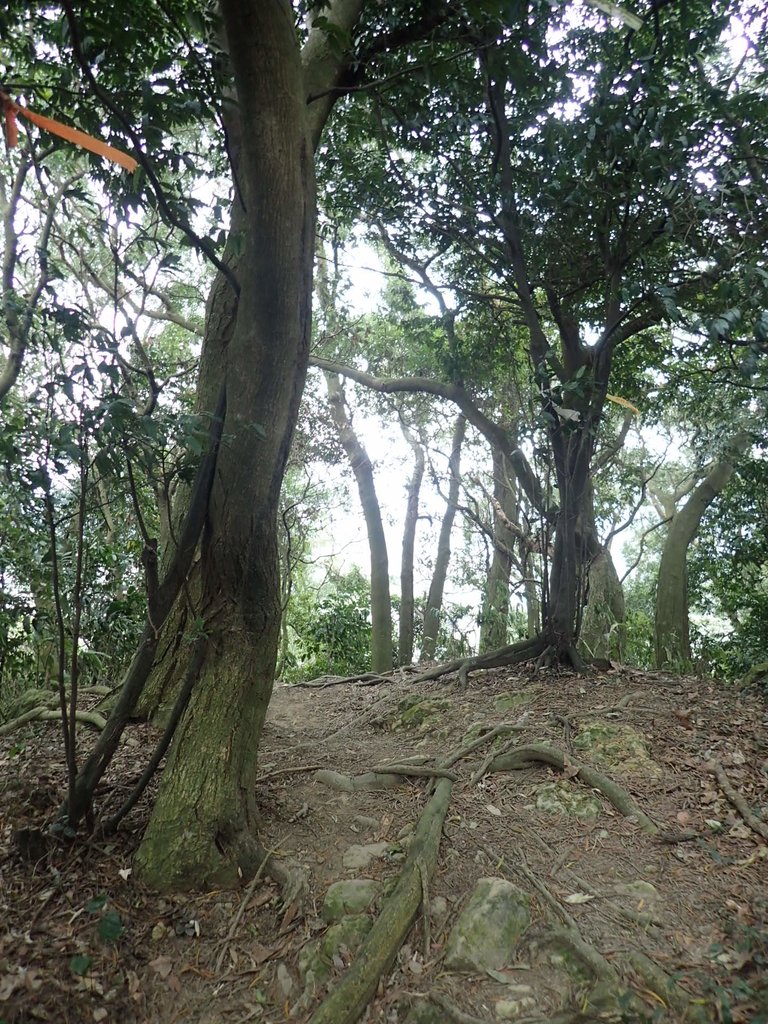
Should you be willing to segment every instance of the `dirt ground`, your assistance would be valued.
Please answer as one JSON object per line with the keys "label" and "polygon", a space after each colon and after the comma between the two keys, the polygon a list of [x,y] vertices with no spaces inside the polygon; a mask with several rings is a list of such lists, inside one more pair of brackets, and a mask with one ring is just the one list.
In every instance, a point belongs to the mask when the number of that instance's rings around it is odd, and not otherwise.
{"label": "dirt ground", "polygon": [[[399,873],[402,857],[381,857],[359,872],[346,869],[341,858],[352,844],[403,843],[428,802],[429,778],[405,778],[399,787],[381,792],[338,792],[315,780],[315,770],[329,769],[351,776],[419,754],[439,763],[464,744],[471,725],[479,735],[504,721],[516,725],[505,745],[546,742],[566,754],[565,773],[542,764],[472,779],[489,751],[483,745],[458,762],[435,875],[429,880],[429,915],[420,915],[366,1013],[368,1022],[402,1022],[433,994],[443,1010],[441,1019],[462,1024],[497,1021],[499,1002],[510,992],[533,992],[535,1005],[518,1020],[688,1020],[691,1006],[701,1021],[768,1022],[768,844],[762,834],[768,828],[768,707],[760,695],[736,693],[712,681],[619,669],[590,677],[501,669],[472,675],[465,690],[452,678],[417,686],[404,677],[382,684],[276,688],[261,749],[261,843],[278,857],[302,868],[308,884],[303,900],[284,906],[278,885],[266,878],[239,891],[160,897],[132,881],[130,860],[146,820],[147,802],[136,809],[115,837],[59,845],[40,837],[61,797],[64,782],[56,723],[29,725],[0,741],[0,914],[0,1024],[34,1021],[156,1024],[308,1021],[319,1000],[301,1003],[300,951],[327,928],[319,912],[329,884],[361,874],[386,881]],[[544,811],[534,801],[535,786],[563,777],[574,787],[585,788],[567,765],[588,763],[576,740],[583,723],[597,720],[631,725],[644,737],[653,766],[648,771],[631,760],[617,769],[600,769],[621,785],[662,830],[648,836],[602,796],[599,817],[588,821]],[[445,971],[445,940],[479,877],[506,877],[530,895],[532,921],[518,959],[486,976]],[[579,1015],[579,980],[563,991],[562,977],[533,956],[538,940],[553,925],[575,927],[585,943],[616,969],[645,1010]],[[138,776],[157,736],[148,726],[131,726],[99,795],[100,804],[116,805]],[[643,954],[676,981],[691,1005],[683,1011],[636,966]],[[412,693],[445,701],[438,715],[405,729],[401,702]],[[332,958],[330,988],[342,977],[353,954],[344,949]],[[746,803],[740,812],[723,789],[723,779]],[[713,760],[725,774],[713,775]]]}

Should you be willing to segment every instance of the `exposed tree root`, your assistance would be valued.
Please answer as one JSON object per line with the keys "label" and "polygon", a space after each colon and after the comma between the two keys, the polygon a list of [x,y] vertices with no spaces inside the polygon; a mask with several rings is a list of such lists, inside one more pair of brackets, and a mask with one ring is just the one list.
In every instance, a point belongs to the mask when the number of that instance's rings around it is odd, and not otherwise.
{"label": "exposed tree root", "polygon": [[257,870],[258,874],[265,874],[281,887],[282,906],[287,907],[294,903],[301,903],[305,897],[308,887],[308,881],[306,873],[299,865],[275,858],[272,850],[267,850],[256,843],[257,854],[260,860]]}
{"label": "exposed tree root", "polygon": [[515,731],[524,731],[527,727],[512,723],[501,723],[461,747],[439,762],[440,767],[446,769],[477,749],[493,741],[499,736]]}
{"label": "exposed tree root", "polygon": [[712,1019],[710,1011],[692,1001],[690,995],[684,990],[664,971],[652,960],[641,952],[630,952],[627,958],[630,965],[641,978],[649,990],[662,999],[673,1010],[680,1015],[679,1019],[704,1024]]}
{"label": "exposed tree root", "polygon": [[310,1024],[354,1024],[362,1014],[376,991],[380,978],[391,966],[416,917],[423,898],[424,886],[435,870],[443,825],[450,800],[452,785],[449,779],[441,779],[432,798],[421,816],[396,886],[384,903],[378,917],[353,963],[334,990],[321,1004],[311,1018]]}
{"label": "exposed tree root", "polygon": [[428,998],[444,1012],[450,1020],[456,1024],[487,1024],[487,1020],[473,1016],[462,1011],[452,1004],[446,996],[436,991],[430,991]]}
{"label": "exposed tree root", "polygon": [[402,763],[374,766],[371,771],[378,774],[393,774],[408,777],[441,778],[445,778],[455,782],[459,779],[457,775],[441,767],[432,767],[425,765],[411,765]]}
{"label": "exposed tree root", "polygon": [[[645,813],[640,810],[626,790],[595,769],[588,766],[580,766],[575,774],[588,786],[601,792],[616,809],[626,817],[636,820],[641,830],[650,835],[657,835],[660,829]],[[554,748],[541,744],[526,745],[496,756],[489,766],[489,772],[510,771],[519,770],[529,767],[532,762],[543,762],[563,771],[565,767],[565,755]]]}
{"label": "exposed tree root", "polygon": [[395,773],[368,772],[358,776],[351,777],[331,770],[321,769],[313,777],[315,781],[341,792],[373,792],[395,788],[401,785],[403,781],[402,775]]}
{"label": "exposed tree root", "polygon": [[351,684],[364,685],[376,685],[382,683],[392,682],[392,675],[387,675],[368,672],[349,676],[323,675],[310,680],[293,683],[290,685],[301,688],[326,688],[339,685]]}
{"label": "exposed tree root", "polygon": [[768,825],[754,814],[745,800],[732,786],[723,768],[717,761],[713,760],[706,765],[706,769],[715,776],[722,791],[728,800],[739,812],[745,822],[755,833],[768,841]]}
{"label": "exposed tree root", "polygon": [[587,663],[578,651],[575,646],[569,646],[565,650],[561,650],[554,644],[542,642],[543,648],[536,658],[535,665],[536,670],[548,669],[568,663],[572,669],[579,674],[585,674],[587,670]]}
{"label": "exposed tree root", "polygon": [[441,664],[412,677],[411,682],[416,683],[433,680],[454,672],[458,672],[461,682],[466,683],[469,673],[477,670],[503,667],[514,664],[518,664],[536,659],[546,649],[546,641],[541,637],[534,637],[484,654]]}
{"label": "exposed tree root", "polygon": [[[0,726],[0,736],[9,735],[25,724],[34,721],[61,721],[61,710],[38,706],[13,720]],[[75,711],[76,721],[93,727],[100,731],[106,727],[106,719],[96,711]]]}

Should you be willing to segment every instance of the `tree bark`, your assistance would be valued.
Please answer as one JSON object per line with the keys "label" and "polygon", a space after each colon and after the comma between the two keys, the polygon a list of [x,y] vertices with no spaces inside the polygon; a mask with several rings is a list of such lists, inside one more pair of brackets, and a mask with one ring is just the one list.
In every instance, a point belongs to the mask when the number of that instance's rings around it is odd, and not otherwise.
{"label": "tree bark", "polygon": [[354,430],[346,405],[344,390],[338,375],[325,372],[330,412],[341,444],[349,460],[357,484],[360,501],[366,525],[370,556],[371,621],[372,633],[371,670],[379,673],[389,671],[393,665],[391,598],[389,580],[388,553],[379,504],[376,492],[372,463]]}
{"label": "tree bark", "polygon": [[589,564],[587,595],[579,637],[580,647],[589,658],[623,661],[625,643],[625,606],[623,589],[609,550],[603,546]]}
{"label": "tree bark", "polygon": [[[220,274],[213,287],[207,311],[207,330],[197,390],[204,409],[223,382],[226,392],[226,412],[221,449],[200,550],[199,600],[195,610],[208,637],[206,655],[185,716],[178,728],[151,820],[135,860],[136,874],[146,883],[166,890],[236,885],[256,868],[260,858],[255,838],[256,753],[273,682],[280,625],[277,535],[279,493],[305,375],[309,351],[315,211],[313,151],[330,107],[307,106],[307,82],[333,86],[341,57],[334,64],[322,39],[317,39],[311,68],[302,67],[291,5],[283,0],[220,0],[232,72],[238,133],[232,169],[237,191],[230,237],[242,253],[236,263],[239,296]],[[338,3],[325,14],[348,30],[355,23],[360,3]],[[192,654],[192,645],[176,644],[174,658],[179,668]]]}
{"label": "tree bark", "polygon": [[493,450],[493,492],[495,501],[493,520],[493,553],[485,589],[481,618],[479,653],[497,649],[508,643],[509,603],[509,588],[514,548],[516,539],[508,524],[517,522],[519,517],[514,474],[508,459],[497,449]]}
{"label": "tree bark", "polygon": [[466,429],[466,418],[460,413],[455,422],[449,466],[450,479],[448,499],[440,531],[434,569],[424,613],[423,634],[420,661],[434,659],[441,614],[444,588],[451,554],[450,539],[458,503],[460,482],[460,457]]}
{"label": "tree bark", "polygon": [[402,431],[414,454],[413,472],[407,486],[407,501],[403,532],[400,579],[401,583],[401,594],[398,637],[398,661],[400,665],[409,665],[413,662],[415,601],[414,594],[414,560],[415,538],[418,521],[420,492],[425,468],[425,460],[422,446],[406,425],[401,423]]}
{"label": "tree bark", "polygon": [[704,513],[731,478],[738,458],[748,447],[751,439],[747,433],[741,432],[732,439],[724,457],[714,465],[690,495],[681,509],[675,513],[669,526],[659,567],[655,612],[655,655],[657,668],[676,668],[683,671],[690,664],[691,656],[688,600],[687,551],[698,531]]}

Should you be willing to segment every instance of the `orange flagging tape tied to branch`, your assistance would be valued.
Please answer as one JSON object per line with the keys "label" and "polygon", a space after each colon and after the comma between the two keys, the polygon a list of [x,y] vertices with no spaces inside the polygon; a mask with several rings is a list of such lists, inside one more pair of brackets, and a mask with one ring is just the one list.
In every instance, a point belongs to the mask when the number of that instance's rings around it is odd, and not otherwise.
{"label": "orange flagging tape tied to branch", "polygon": [[132,172],[137,168],[137,161],[125,153],[87,134],[50,118],[45,117],[19,105],[5,93],[0,90],[0,104],[5,120],[5,134],[8,147],[13,148],[18,142],[17,117],[20,115],[43,130],[69,141],[80,147],[104,157]]}

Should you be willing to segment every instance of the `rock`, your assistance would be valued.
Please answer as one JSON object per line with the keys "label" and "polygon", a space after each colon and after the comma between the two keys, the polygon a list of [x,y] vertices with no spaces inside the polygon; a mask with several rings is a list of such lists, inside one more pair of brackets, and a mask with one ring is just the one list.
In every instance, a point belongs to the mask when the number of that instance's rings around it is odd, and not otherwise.
{"label": "rock", "polygon": [[477,883],[469,902],[454,926],[447,942],[445,962],[447,967],[452,970],[485,972],[488,968],[499,970],[512,959],[518,941],[530,923],[529,902],[528,896],[512,883],[500,878],[480,878]]}
{"label": "rock", "polygon": [[493,703],[494,710],[498,713],[502,714],[530,703],[532,698],[530,694],[518,693],[504,692],[497,695]]}
{"label": "rock", "polygon": [[376,829],[379,824],[378,820],[375,818],[362,815],[357,815],[352,819],[354,827],[355,825],[359,830],[370,831]]}
{"label": "rock", "polygon": [[345,917],[328,928],[323,936],[306,943],[299,953],[298,962],[299,971],[304,983],[304,995],[308,990],[311,981],[313,991],[316,986],[323,984],[330,977],[335,959],[339,957],[342,951],[356,952],[373,925],[368,915],[352,915]]}
{"label": "rock", "polygon": [[404,1020],[404,1024],[449,1024],[444,1010],[428,999],[420,999],[414,1003]]}
{"label": "rock", "polygon": [[25,714],[37,707],[57,706],[58,698],[57,691],[40,688],[30,688],[22,692],[11,699],[4,710],[4,719],[10,721]]}
{"label": "rock", "polygon": [[429,903],[429,911],[431,918],[439,922],[447,916],[449,909],[447,900],[441,896],[434,896]]}
{"label": "rock", "polygon": [[594,795],[572,783],[559,781],[560,782],[546,783],[535,787],[537,808],[550,813],[567,815],[590,821],[596,820],[602,810],[601,803]]}
{"label": "rock", "polygon": [[661,769],[651,760],[645,739],[642,734],[631,726],[596,720],[582,726],[578,736],[574,740],[574,747],[585,752],[594,764],[627,773],[640,771],[649,774],[658,774]]}
{"label": "rock", "polygon": [[437,728],[441,723],[443,713],[451,709],[451,701],[445,698],[427,697],[413,693],[399,702],[392,724],[393,729],[403,729],[424,732]]}
{"label": "rock", "polygon": [[614,892],[619,895],[624,895],[648,902],[656,901],[660,898],[660,894],[657,888],[653,884],[643,880],[639,879],[629,882],[616,884],[613,888]]}
{"label": "rock", "polygon": [[509,994],[506,998],[496,1001],[494,1009],[497,1019],[501,1021],[516,1021],[522,1014],[537,1008],[537,1000],[531,987],[527,985],[513,985],[508,988]]}
{"label": "rock", "polygon": [[369,866],[372,861],[376,859],[393,858],[402,851],[396,844],[382,842],[374,844],[362,845],[354,844],[347,849],[342,858],[343,866],[349,870],[360,870]]}
{"label": "rock", "polygon": [[276,977],[280,992],[284,998],[288,998],[293,994],[295,987],[295,983],[291,974],[285,963],[281,961],[277,966]]}
{"label": "rock", "polygon": [[765,689],[768,684],[768,662],[761,662],[753,665],[740,680],[739,685],[744,688],[755,686]]}
{"label": "rock", "polygon": [[326,893],[321,912],[322,919],[330,924],[340,921],[344,916],[359,914],[366,910],[375,898],[380,888],[377,882],[371,879],[358,878],[354,879],[337,881],[331,885]]}

